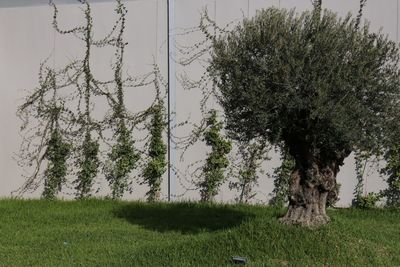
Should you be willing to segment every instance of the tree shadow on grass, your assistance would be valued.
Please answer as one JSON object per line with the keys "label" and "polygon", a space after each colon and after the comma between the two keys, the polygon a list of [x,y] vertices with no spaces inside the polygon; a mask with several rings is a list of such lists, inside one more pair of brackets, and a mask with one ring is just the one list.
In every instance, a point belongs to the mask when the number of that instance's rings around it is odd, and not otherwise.
{"label": "tree shadow on grass", "polygon": [[161,232],[175,231],[185,234],[193,234],[203,232],[210,232],[234,227],[239,225],[244,221],[254,217],[254,214],[227,206],[187,203],[175,203],[171,204],[159,203],[155,204],[139,203],[131,203],[127,204],[123,204],[113,211],[115,216],[124,219],[133,224],[138,225],[150,230]]}

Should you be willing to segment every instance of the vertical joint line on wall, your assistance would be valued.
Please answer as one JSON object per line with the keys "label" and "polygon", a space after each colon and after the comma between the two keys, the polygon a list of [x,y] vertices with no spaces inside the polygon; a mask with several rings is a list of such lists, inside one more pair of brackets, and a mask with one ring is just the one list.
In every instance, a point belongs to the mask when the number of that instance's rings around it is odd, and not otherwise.
{"label": "vertical joint line on wall", "polygon": [[54,28],[53,31],[53,57],[52,62],[53,60],[52,64],[53,62],[53,69],[55,69],[55,57],[56,55],[55,56],[56,47],[55,49],[56,43],[55,45],[56,41],[55,42],[56,34]]}
{"label": "vertical joint line on wall", "polygon": [[399,0],[395,1],[397,2],[396,15],[396,43],[398,42],[399,28]]}
{"label": "vertical joint line on wall", "polygon": [[167,135],[168,141],[168,201],[172,200],[171,199],[171,190],[170,186],[171,172],[171,160],[170,162],[171,156],[171,152],[170,154],[171,146],[171,119],[170,106],[171,108],[170,101],[170,91],[171,87],[170,74],[170,0],[167,0],[167,59],[168,85],[167,94],[168,92],[168,102],[167,100],[168,105],[167,109],[168,117],[168,131]]}
{"label": "vertical joint line on wall", "polygon": [[167,135],[168,141],[168,201],[171,201],[171,196],[174,196],[175,186],[175,176],[172,172],[172,166],[174,162],[174,155],[172,145],[172,130],[175,125],[175,113],[173,114],[171,113],[175,111],[175,67],[172,58],[174,54],[174,37],[173,33],[174,21],[174,0],[167,0],[167,47],[168,55],[167,53],[168,69],[168,137]]}
{"label": "vertical joint line on wall", "polygon": [[[214,26],[215,24],[214,29],[214,37],[217,38],[217,0],[215,0],[214,3]],[[211,105],[211,109],[215,110],[215,102],[214,104],[215,100],[213,99],[212,98]],[[214,82],[212,86],[216,86],[214,84]],[[213,91],[216,88],[212,88]]]}
{"label": "vertical joint line on wall", "polygon": [[155,23],[155,64],[158,64],[158,28],[159,20],[158,22],[159,10],[159,1],[157,0],[155,0],[156,4],[156,9],[155,16],[156,14]]}
{"label": "vertical joint line on wall", "polygon": [[249,18],[250,14],[250,0],[248,0],[247,3],[247,18]]}
{"label": "vertical joint line on wall", "polygon": [[[215,0],[214,3],[214,22],[216,25],[217,11],[217,1]],[[214,29],[215,31],[217,30],[215,29]]]}

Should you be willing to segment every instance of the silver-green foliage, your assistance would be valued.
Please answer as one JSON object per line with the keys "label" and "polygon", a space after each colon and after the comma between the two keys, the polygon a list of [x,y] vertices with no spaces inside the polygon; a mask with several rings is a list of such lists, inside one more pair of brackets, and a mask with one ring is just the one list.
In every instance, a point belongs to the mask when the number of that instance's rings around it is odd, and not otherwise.
{"label": "silver-green foliage", "polygon": [[227,120],[227,128],[231,137],[242,141],[249,140],[259,136],[265,136],[270,143],[278,145],[283,142],[288,148],[292,156],[307,160],[306,155],[321,162],[333,160],[340,164],[355,148],[374,153],[381,153],[383,146],[390,141],[399,128],[395,120],[399,113],[400,94],[399,49],[397,44],[381,33],[371,33],[367,23],[359,29],[354,18],[349,15],[340,19],[337,14],[327,11],[323,12],[320,19],[314,19],[314,12],[304,12],[296,16],[296,12],[270,8],[260,11],[253,19],[246,19],[237,27],[214,43],[210,71],[216,82],[221,95],[219,101],[224,109]]}

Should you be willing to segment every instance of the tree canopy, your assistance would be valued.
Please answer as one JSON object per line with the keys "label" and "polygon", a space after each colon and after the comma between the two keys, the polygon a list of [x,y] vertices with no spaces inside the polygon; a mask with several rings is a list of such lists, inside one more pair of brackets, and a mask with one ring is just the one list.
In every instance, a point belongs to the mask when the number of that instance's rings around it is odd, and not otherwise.
{"label": "tree canopy", "polygon": [[291,148],[295,144],[304,144],[314,154],[325,154],[330,157],[345,157],[356,147],[360,149],[375,149],[388,131],[388,123],[393,121],[399,108],[399,46],[382,33],[371,33],[367,24],[358,30],[357,20],[349,15],[341,19],[334,13],[325,10],[320,18],[315,18],[313,11],[297,15],[293,10],[289,11],[270,8],[259,12],[253,19],[246,20],[225,36],[218,39],[214,44],[210,69],[220,90],[220,102],[225,110],[227,118],[227,127],[232,137],[241,140],[252,139],[258,136],[266,136],[271,143],[278,144],[285,141]]}
{"label": "tree canopy", "polygon": [[313,10],[301,13],[273,8],[262,10],[252,19],[246,19],[238,26],[214,42],[209,70],[219,91],[219,101],[225,112],[229,136],[240,141],[247,141],[256,138],[266,138],[271,144],[286,148],[295,161],[295,166],[291,175],[289,190],[289,209],[282,222],[309,225],[320,225],[328,222],[329,218],[325,212],[326,203],[337,197],[339,187],[336,181],[336,176],[344,160],[353,151],[368,151],[368,153],[381,155],[399,131],[397,120],[400,109],[400,96],[399,47],[384,34],[371,32],[367,23],[360,28],[360,16],[354,18],[350,15],[343,18],[328,10],[321,11],[319,4]]}

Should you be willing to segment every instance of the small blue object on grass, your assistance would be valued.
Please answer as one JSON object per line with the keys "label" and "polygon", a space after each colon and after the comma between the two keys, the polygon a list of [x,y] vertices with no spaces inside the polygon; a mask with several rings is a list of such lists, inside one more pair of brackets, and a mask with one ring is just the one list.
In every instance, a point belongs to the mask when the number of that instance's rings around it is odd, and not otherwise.
{"label": "small blue object on grass", "polygon": [[237,256],[236,256],[232,257],[232,259],[233,263],[237,264],[241,264],[245,265],[247,262],[247,260],[245,258]]}

